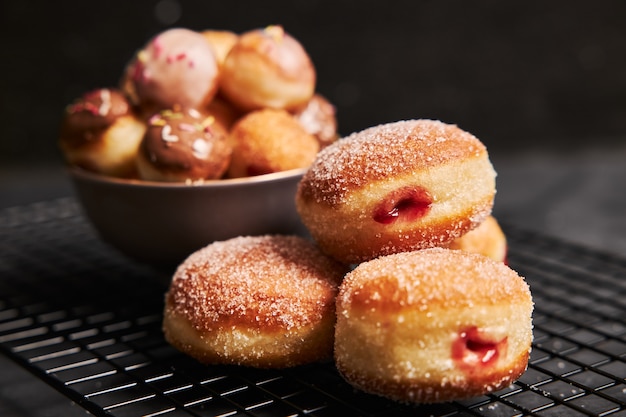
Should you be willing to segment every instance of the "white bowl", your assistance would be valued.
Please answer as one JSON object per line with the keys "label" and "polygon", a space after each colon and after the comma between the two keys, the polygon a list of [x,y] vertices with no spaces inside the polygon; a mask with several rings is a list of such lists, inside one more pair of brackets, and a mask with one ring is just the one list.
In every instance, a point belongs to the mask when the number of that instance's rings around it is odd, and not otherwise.
{"label": "white bowl", "polygon": [[85,214],[105,241],[132,258],[157,265],[176,265],[194,251],[213,242],[245,235],[280,234],[307,234],[295,209],[295,196],[297,185],[306,169],[300,169],[245,178],[206,181],[200,184],[167,183],[120,179],[99,175],[75,168],[70,168],[69,172]]}

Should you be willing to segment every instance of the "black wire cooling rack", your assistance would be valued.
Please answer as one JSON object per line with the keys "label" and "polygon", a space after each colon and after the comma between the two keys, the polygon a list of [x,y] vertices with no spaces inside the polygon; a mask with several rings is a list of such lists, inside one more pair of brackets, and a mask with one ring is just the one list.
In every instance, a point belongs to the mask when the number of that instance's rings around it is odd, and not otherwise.
{"label": "black wire cooling rack", "polygon": [[202,366],[171,348],[164,340],[160,328],[163,297],[170,275],[133,262],[101,243],[73,199],[62,199],[0,211],[0,351],[96,416],[294,416],[298,415],[323,416],[522,416],[625,416],[626,408],[626,260],[512,228],[506,228],[510,247],[509,264],[528,279],[535,301],[533,348],[528,370],[518,381],[503,390],[465,401],[425,406],[406,406],[354,390],[341,379],[331,362],[278,371],[264,371],[224,366]]}

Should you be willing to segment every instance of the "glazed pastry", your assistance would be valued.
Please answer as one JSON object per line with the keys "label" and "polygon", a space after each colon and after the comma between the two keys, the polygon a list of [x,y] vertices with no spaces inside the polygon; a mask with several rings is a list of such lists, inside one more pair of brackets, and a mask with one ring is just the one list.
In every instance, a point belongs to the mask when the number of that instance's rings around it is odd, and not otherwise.
{"label": "glazed pastry", "polygon": [[177,28],[165,31],[152,38],[143,49],[138,52],[128,65],[121,84],[123,89],[133,103],[141,108],[146,115],[176,106],[187,108],[203,108],[212,100],[218,90],[218,64],[212,48],[202,34],[188,29]]}
{"label": "glazed pastry", "polygon": [[202,34],[212,47],[218,64],[221,68],[226,57],[233,45],[237,42],[238,36],[236,33],[225,30],[206,30],[201,32]]}
{"label": "glazed pastry", "polygon": [[173,346],[201,362],[211,364],[233,364],[264,368],[284,368],[332,358],[335,313],[334,304],[338,285],[347,269],[321,253],[311,242],[299,236],[277,236],[240,237],[221,242],[216,242],[192,254],[176,270],[166,297],[164,320],[165,337]]}
{"label": "glazed pastry", "polygon": [[283,110],[265,109],[249,113],[240,119],[232,128],[230,134],[230,140],[234,147],[231,163],[228,172],[229,177],[242,177],[266,174],[300,168],[307,168],[314,159],[319,149],[318,141],[311,134],[307,133],[302,125],[290,114]]}
{"label": "glazed pastry", "polygon": [[472,397],[502,389],[514,382],[526,369],[531,348],[533,303],[528,285],[517,273],[502,263],[478,254],[440,248],[433,248],[386,256],[361,264],[346,276],[337,299],[337,321],[335,339],[335,356],[337,368],[348,382],[364,391],[403,402],[418,403],[444,402]]}
{"label": "glazed pastry", "polygon": [[452,241],[478,225],[491,213],[495,191],[495,174],[485,147],[477,138],[455,126],[429,120],[411,120],[376,126],[346,137],[323,149],[299,184],[296,199],[297,208],[304,224],[324,252],[345,263],[355,263],[394,253],[447,245]]}
{"label": "glazed pastry", "polygon": [[214,117],[200,112],[194,109],[163,110],[152,116],[148,121],[148,127],[142,142],[137,158],[137,166],[140,178],[144,180],[175,182],[191,182],[221,178],[226,171],[230,160],[232,150],[226,133],[220,125],[215,123]]}
{"label": "glazed pastry", "polygon": [[135,175],[135,160],[139,145],[146,128],[144,123],[135,115],[129,103],[123,94],[119,90],[106,88],[89,91],[66,108],[63,119],[60,134],[59,144],[66,161],[70,164],[93,172],[116,177],[131,177]]}
{"label": "glazed pastry", "polygon": [[304,126],[306,131],[315,136],[318,140],[320,144],[320,148],[324,148],[338,139],[336,113],[335,108],[326,98],[319,94],[315,94],[305,105],[295,110],[293,113],[297,120]]}
{"label": "glazed pastry", "polygon": [[221,89],[226,98],[237,106],[246,111],[264,108],[293,109],[302,106],[312,98],[315,89],[316,72],[309,56],[300,43],[279,26],[270,26],[264,29],[250,31],[240,35],[238,40],[227,55],[223,65],[220,81]]}
{"label": "glazed pastry", "polygon": [[476,253],[480,253],[500,262],[507,262],[507,241],[504,233],[494,216],[488,216],[479,226],[462,236],[456,239],[450,244],[449,248],[467,251]]}

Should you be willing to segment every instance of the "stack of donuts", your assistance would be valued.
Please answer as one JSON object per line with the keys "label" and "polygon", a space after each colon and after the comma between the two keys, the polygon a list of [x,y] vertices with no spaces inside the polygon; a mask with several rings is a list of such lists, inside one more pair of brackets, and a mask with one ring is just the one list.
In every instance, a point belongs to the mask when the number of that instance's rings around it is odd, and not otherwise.
{"label": "stack of donuts", "polygon": [[357,389],[402,402],[425,403],[458,400],[505,388],[526,370],[532,339],[532,299],[527,282],[506,264],[506,237],[492,213],[496,174],[482,141],[456,126],[433,120],[407,120],[368,128],[329,144],[318,153],[299,184],[295,199],[297,210],[311,236],[246,236],[211,244],[189,256],[176,270],[166,296],[163,327],[166,339],[177,348],[204,363],[234,364],[264,368],[280,368],[333,359],[340,374]]}
{"label": "stack of donuts", "polygon": [[308,167],[319,150],[338,139],[334,105],[316,91],[316,72],[311,59],[302,45],[278,24],[238,34],[221,30],[194,31],[182,28],[170,29],[156,35],[137,51],[123,71],[119,85],[113,88],[101,88],[85,93],[66,108],[62,122],[59,144],[66,161],[73,166],[108,176],[154,181],[187,182],[250,176]]}

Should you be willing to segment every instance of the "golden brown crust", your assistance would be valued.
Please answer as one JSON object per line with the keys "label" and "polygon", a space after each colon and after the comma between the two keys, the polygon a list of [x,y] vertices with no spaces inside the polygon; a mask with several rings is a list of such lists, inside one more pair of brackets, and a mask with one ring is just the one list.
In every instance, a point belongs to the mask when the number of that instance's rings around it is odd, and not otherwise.
{"label": "golden brown crust", "polygon": [[120,91],[113,89],[96,89],[83,95],[66,108],[60,132],[59,145],[67,162],[71,165],[90,171],[111,176],[128,178],[136,176],[135,162],[139,146],[146,129],[145,123],[137,117],[129,103]]}
{"label": "golden brown crust", "polygon": [[406,173],[425,170],[457,161],[487,157],[487,151],[484,145],[474,136],[453,125],[431,120],[409,120],[375,126],[353,134],[322,150],[303,179],[299,192],[300,198],[305,201],[312,201],[332,207],[342,204],[348,194],[367,185],[390,177],[406,175]]}
{"label": "golden brown crust", "polygon": [[225,30],[203,30],[201,33],[212,47],[214,52],[215,57],[219,66],[223,65],[224,60],[231,49],[238,39],[238,35],[233,32]]}
{"label": "golden brown crust", "polygon": [[494,216],[488,216],[479,226],[453,241],[449,246],[450,249],[454,249],[483,254],[497,261],[506,262],[507,254],[507,241],[504,233]]}
{"label": "golden brown crust", "polygon": [[240,119],[232,128],[230,134],[230,140],[234,147],[232,159],[228,172],[229,177],[243,177],[283,171],[299,168],[304,168],[310,165],[319,150],[319,145],[316,139],[303,128],[290,114],[283,110],[265,109],[251,112]]}
{"label": "golden brown crust", "polygon": [[240,35],[237,42],[233,45],[222,66],[221,83],[221,90],[227,98],[242,109],[247,111],[264,108],[290,109],[303,105],[313,96],[315,90],[316,74],[312,61],[300,43],[294,38],[283,30],[281,26],[273,25],[265,28],[249,31]]}
{"label": "golden brown crust", "polygon": [[526,368],[532,337],[532,300],[528,285],[514,270],[483,255],[448,249],[434,248],[382,257],[359,265],[344,278],[337,300],[337,320],[335,338],[335,356],[337,368],[350,383],[366,391],[400,401],[423,403],[456,400],[482,394],[505,387],[519,377]]}
{"label": "golden brown crust", "polygon": [[361,374],[350,369],[341,363],[337,363],[338,368],[345,379],[349,380],[352,385],[368,393],[386,397],[400,402],[424,404],[446,402],[460,400],[478,396],[504,388],[516,381],[527,370],[529,351],[520,353],[517,359],[510,360],[510,365],[507,369],[489,374],[475,380],[470,384],[461,384],[447,383],[443,384],[440,380],[431,379],[418,382],[407,380],[398,381],[387,378]]}
{"label": "golden brown crust", "polygon": [[486,305],[495,305],[506,302],[522,302],[528,298],[528,285],[519,277],[517,273],[502,263],[497,263],[482,255],[438,248],[401,253],[375,259],[360,266],[346,276],[339,297],[341,303],[349,304],[351,308],[376,309],[388,310],[394,308],[418,307],[424,305],[446,308],[461,308],[471,307],[479,303]]}
{"label": "golden brown crust", "polygon": [[199,360],[221,363],[231,363],[269,367],[305,363],[317,354],[319,360],[331,350],[334,319],[334,301],[339,283],[346,271],[344,267],[326,257],[310,242],[296,236],[261,236],[236,238],[223,242],[216,242],[196,252],[181,264],[174,275],[166,300],[164,327],[168,338],[174,345]]}
{"label": "golden brown crust", "polygon": [[484,146],[478,139],[454,126],[431,120],[415,120],[398,122],[371,128],[343,139],[321,150],[310,168],[300,182],[296,196],[296,206],[305,226],[324,251],[342,262],[355,263],[394,253],[446,245],[476,227],[490,214],[495,194],[495,174]]}

